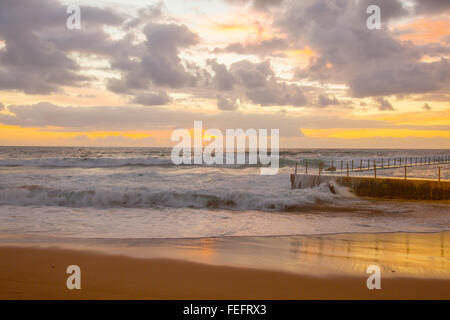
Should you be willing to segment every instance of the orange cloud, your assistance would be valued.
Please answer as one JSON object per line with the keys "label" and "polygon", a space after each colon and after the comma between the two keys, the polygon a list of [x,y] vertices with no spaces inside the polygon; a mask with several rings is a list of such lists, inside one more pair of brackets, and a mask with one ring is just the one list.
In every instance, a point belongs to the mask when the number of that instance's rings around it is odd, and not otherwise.
{"label": "orange cloud", "polygon": [[402,40],[411,41],[417,44],[421,44],[434,42],[438,42],[444,37],[450,35],[450,20],[440,20],[428,19],[424,18],[403,26],[399,30],[411,31],[399,37]]}
{"label": "orange cloud", "polygon": [[224,32],[251,32],[255,30],[254,26],[241,24],[226,24],[216,23],[214,26],[216,30],[218,30]]}
{"label": "orange cloud", "polygon": [[430,138],[433,137],[441,137],[450,138],[450,131],[428,130],[395,129],[371,129],[357,128],[355,129],[302,129],[302,131],[306,137],[315,138],[332,138],[353,139],[364,138],[387,137],[399,138],[414,137]]}
{"label": "orange cloud", "polygon": [[[67,132],[49,131],[38,128],[23,128],[16,126],[10,126],[0,125],[0,145],[32,145],[36,146],[59,145],[77,145],[77,138],[84,137],[91,139],[114,137],[120,136],[134,140],[137,140],[145,138],[153,138],[161,140],[168,140],[170,137],[171,131],[162,130],[158,131],[138,131],[116,132]],[[51,130],[55,130],[58,128],[51,128]]]}
{"label": "orange cloud", "polygon": [[437,125],[450,125],[450,109],[440,111],[422,112],[409,112],[401,113],[390,115],[377,115],[373,117],[368,117],[377,120],[386,121],[400,125],[426,125],[430,126]]}

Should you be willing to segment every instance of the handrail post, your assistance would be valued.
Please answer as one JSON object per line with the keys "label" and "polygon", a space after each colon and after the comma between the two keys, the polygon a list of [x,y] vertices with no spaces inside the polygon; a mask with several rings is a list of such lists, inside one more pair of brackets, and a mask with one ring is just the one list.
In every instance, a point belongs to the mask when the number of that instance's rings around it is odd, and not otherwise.
{"label": "handrail post", "polygon": [[321,164],[319,164],[319,176],[318,174],[319,178],[319,184],[320,182],[321,171],[322,167]]}

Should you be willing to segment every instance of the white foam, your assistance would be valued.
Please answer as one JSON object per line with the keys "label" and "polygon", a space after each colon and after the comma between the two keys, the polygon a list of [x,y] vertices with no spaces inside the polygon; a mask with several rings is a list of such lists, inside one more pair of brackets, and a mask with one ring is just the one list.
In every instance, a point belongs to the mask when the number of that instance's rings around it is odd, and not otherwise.
{"label": "white foam", "polygon": [[0,205],[45,206],[99,207],[156,208],[160,207],[181,208],[198,208],[240,210],[283,211],[294,210],[301,207],[313,205],[317,203],[334,203],[346,192],[343,188],[337,186],[338,194],[334,194],[330,191],[327,182],[315,188],[274,192],[270,197],[267,193],[259,193],[259,189],[254,191],[248,190],[244,192],[223,189],[199,190],[152,190],[144,188],[137,190],[116,190],[103,188],[80,190],[46,188],[38,185],[32,185],[2,189],[0,193]]}
{"label": "white foam", "polygon": [[47,167],[78,168],[106,168],[111,167],[134,166],[150,166],[171,165],[172,163],[170,159],[156,158],[113,158],[43,158],[39,159],[25,159],[27,160],[14,159],[0,160],[0,166],[9,167],[19,166],[28,167]]}

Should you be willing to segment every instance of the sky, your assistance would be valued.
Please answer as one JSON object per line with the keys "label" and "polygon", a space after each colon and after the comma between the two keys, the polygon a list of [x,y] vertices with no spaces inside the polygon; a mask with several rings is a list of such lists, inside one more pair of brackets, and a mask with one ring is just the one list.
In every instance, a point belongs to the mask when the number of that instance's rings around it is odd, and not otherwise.
{"label": "sky", "polygon": [[[172,146],[171,133],[178,128],[192,129],[195,120],[201,120],[205,129],[280,129],[280,147],[285,148],[450,148],[450,0],[203,0],[135,0],[0,0],[0,146]],[[380,7],[381,29],[369,29],[367,7],[374,4]],[[67,7],[79,5],[81,29],[69,29]]]}

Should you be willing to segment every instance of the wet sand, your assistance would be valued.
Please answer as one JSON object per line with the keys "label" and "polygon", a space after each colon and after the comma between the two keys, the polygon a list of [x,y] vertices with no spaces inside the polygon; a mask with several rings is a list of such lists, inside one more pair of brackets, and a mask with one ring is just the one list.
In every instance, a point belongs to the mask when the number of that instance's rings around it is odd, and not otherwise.
{"label": "wet sand", "polygon": [[[366,234],[290,237],[172,240],[153,241],[151,245],[122,244],[115,243],[106,245],[40,244],[4,244],[0,249],[0,299],[7,299],[450,299],[449,232],[430,234]],[[364,270],[371,264],[378,264],[382,272],[381,290],[368,290],[366,285],[367,275]],[[66,268],[70,265],[78,265],[81,269],[81,290],[68,290],[66,286]]]}

